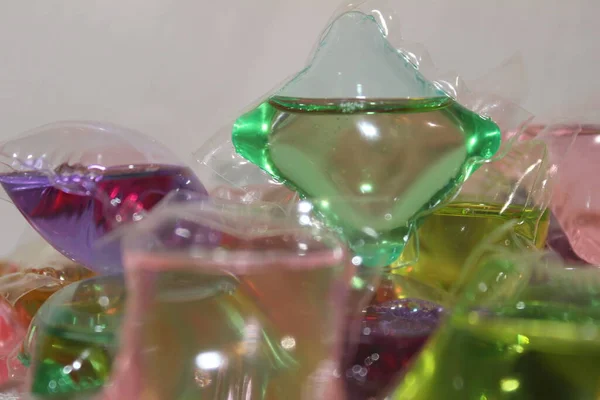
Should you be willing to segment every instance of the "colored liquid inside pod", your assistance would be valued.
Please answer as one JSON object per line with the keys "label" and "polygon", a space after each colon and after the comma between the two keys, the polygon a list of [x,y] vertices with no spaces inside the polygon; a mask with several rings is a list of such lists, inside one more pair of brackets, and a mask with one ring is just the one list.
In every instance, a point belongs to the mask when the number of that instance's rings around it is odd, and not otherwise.
{"label": "colored liquid inside pod", "polygon": [[[399,386],[389,398],[395,400],[486,399],[532,400],[537,399],[572,400],[597,399],[600,392],[600,342],[593,332],[597,331],[599,315],[595,312],[582,311],[576,307],[542,302],[519,302],[517,308],[513,305],[504,309],[477,311],[455,317],[441,328],[420,356]],[[493,314],[503,316],[499,318],[486,318]]]}
{"label": "colored liquid inside pod", "polygon": [[[333,319],[325,317],[330,315],[329,292],[324,293],[328,283],[338,272],[337,268],[313,268],[289,270],[283,267],[268,273],[253,273],[230,276],[179,271],[156,274],[152,280],[156,292],[145,313],[139,320],[144,322],[136,343],[141,357],[136,370],[132,371],[144,388],[141,399],[159,398],[163,399],[226,398],[234,392],[235,398],[278,399],[282,398],[299,399],[313,373],[330,356],[331,344],[324,337],[333,333]],[[159,349],[150,352],[144,349]]]}
{"label": "colored liquid inside pod", "polygon": [[78,265],[68,265],[58,269],[48,267],[37,269],[26,269],[23,273],[40,274],[55,279],[56,283],[41,287],[35,289],[23,294],[14,301],[14,307],[23,326],[28,326],[39,309],[53,294],[67,285],[74,282],[92,277],[94,273]]}
{"label": "colored liquid inside pod", "polygon": [[26,326],[20,323],[18,315],[10,303],[0,296],[0,384],[4,384],[9,378],[9,373],[7,360],[11,354],[19,345],[25,334]]}
{"label": "colored liquid inside pod", "polygon": [[352,400],[362,400],[380,397],[394,383],[402,376],[412,360],[420,351],[438,325],[444,310],[439,306],[427,301],[416,299],[397,299],[367,307],[363,312],[363,317],[360,323],[360,336],[356,348],[346,352],[343,360],[342,374],[346,381],[347,399]]}
{"label": "colored liquid inside pod", "polygon": [[[408,276],[437,288],[448,290],[459,277],[467,258],[481,241],[494,230],[511,220],[522,221],[514,228],[514,233],[534,243],[537,248],[544,248],[549,226],[549,213],[536,209],[519,206],[511,206],[505,207],[495,204],[460,203],[456,202],[448,205],[430,215],[417,230],[419,254],[417,262],[406,267],[393,269],[393,273]],[[511,243],[509,235],[499,240],[499,244],[510,247]],[[411,260],[414,255],[410,254],[401,256],[397,263],[404,263],[403,256]],[[417,240],[413,236],[411,240]]]}
{"label": "colored liquid inside pod", "polygon": [[57,268],[50,267],[38,268],[29,268],[22,271],[25,273],[33,273],[53,278],[62,284],[68,284],[90,278],[96,275],[94,272],[80,265],[74,264],[66,264],[68,265],[63,265]]}
{"label": "colored liquid inside pod", "polygon": [[492,157],[500,145],[500,131],[495,123],[468,110],[448,97],[442,96],[425,99],[349,100],[296,99],[275,96],[237,120],[233,130],[233,141],[237,152],[279,180],[285,182],[309,200],[314,199],[313,206],[333,225],[340,228],[353,250],[362,257],[366,265],[388,265],[398,257],[404,248],[410,231],[417,217],[442,203],[476,168],[474,161]]}
{"label": "colored liquid inside pod", "polygon": [[28,292],[20,297],[15,301],[14,306],[20,321],[27,328],[38,310],[54,293],[62,288],[60,285],[51,285],[53,286],[36,289]]}
{"label": "colored liquid inside pod", "polygon": [[561,227],[556,219],[552,214],[550,221],[548,236],[546,243],[546,247],[560,256],[563,260],[571,265],[590,265],[589,263],[578,256],[575,252],[570,242],[569,238]]}
{"label": "colored liquid inside pod", "polygon": [[[97,176],[90,176],[91,171],[86,168],[79,169],[66,166],[57,169],[56,176],[51,179],[48,175],[37,172],[17,172],[0,175],[0,182],[14,204],[33,227],[54,247],[66,256],[98,272],[113,272],[121,269],[121,255],[119,243],[114,243],[100,249],[94,246],[97,240],[120,224],[140,219],[143,212],[152,208],[167,194],[174,190],[185,189],[205,193],[204,188],[192,171],[185,167],[162,165],[134,165],[108,168]],[[81,188],[85,184],[86,191],[72,190],[73,187]]]}
{"label": "colored liquid inside pod", "polygon": [[109,276],[89,279],[71,284],[55,294],[43,304],[31,323],[19,357],[22,363],[29,367],[32,378],[30,392],[38,398],[70,398],[84,392],[90,393],[99,389],[104,385],[109,377],[118,344],[117,335],[124,309],[125,286],[122,276]]}
{"label": "colored liquid inside pod", "polygon": [[424,214],[446,202],[483,160],[492,157],[500,147],[501,131],[491,119],[483,117],[458,104],[437,85],[427,80],[409,56],[388,41],[385,28],[376,17],[357,11],[349,11],[336,18],[326,30],[308,66],[260,105],[237,119],[232,128],[232,142],[237,152],[273,177],[299,192],[327,221],[341,232],[354,252],[362,259],[361,264],[368,266],[387,266],[401,254],[414,223]]}

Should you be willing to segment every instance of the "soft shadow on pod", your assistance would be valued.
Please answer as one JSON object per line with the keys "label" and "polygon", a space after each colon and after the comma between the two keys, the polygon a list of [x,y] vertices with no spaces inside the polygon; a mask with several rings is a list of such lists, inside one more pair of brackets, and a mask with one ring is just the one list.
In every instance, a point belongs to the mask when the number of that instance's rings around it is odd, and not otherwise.
{"label": "soft shadow on pod", "polygon": [[119,246],[100,253],[93,251],[92,244],[106,233],[123,224],[137,221],[169,192],[182,189],[205,192],[204,188],[193,172],[183,164],[166,148],[151,138],[129,129],[105,123],[70,121],[46,125],[25,133],[0,145],[3,169],[0,175],[0,182],[8,198],[45,240],[66,256],[100,273],[108,273],[122,270]]}

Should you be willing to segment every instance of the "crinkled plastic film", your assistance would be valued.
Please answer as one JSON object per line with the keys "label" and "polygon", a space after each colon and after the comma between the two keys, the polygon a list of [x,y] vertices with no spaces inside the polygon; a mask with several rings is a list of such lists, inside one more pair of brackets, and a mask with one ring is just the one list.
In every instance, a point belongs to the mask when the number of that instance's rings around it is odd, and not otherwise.
{"label": "crinkled plastic film", "polygon": [[77,121],[70,121],[46,125],[25,133],[0,145],[0,155],[3,167],[0,176],[0,182],[8,198],[39,233],[46,240],[67,257],[101,273],[116,272],[122,269],[118,242],[114,248],[99,252],[95,251],[92,244],[106,233],[125,223],[137,221],[166,194],[173,190],[184,189],[205,192],[204,188],[192,171],[182,163],[168,150],[154,140],[130,129],[104,123]]}
{"label": "crinkled plastic film", "polygon": [[[546,246],[552,217],[548,208],[555,189],[554,181],[563,161],[568,157],[572,148],[569,144],[577,141],[579,129],[565,130],[558,125],[548,127],[533,138],[529,135],[534,126],[521,135],[502,158],[484,163],[464,184],[455,198],[444,207],[436,211],[420,226],[416,236],[422,246],[418,261],[405,268],[397,269],[396,273],[416,278],[450,291],[453,284],[459,278],[470,251],[487,238],[488,234],[508,221],[514,221],[514,232],[505,231],[505,236],[495,238],[498,244],[509,247],[515,245],[513,234],[531,243],[533,247],[540,249]],[[561,130],[561,140],[568,144],[557,147],[555,134]],[[439,267],[440,260],[444,260],[444,268]],[[398,264],[402,265],[403,253]]]}
{"label": "crinkled plastic film", "polygon": [[11,311],[5,315],[5,321],[0,330],[7,335],[13,335],[14,340],[2,350],[0,357],[0,383],[7,385],[13,385],[25,389],[24,381],[27,376],[25,349],[31,346],[38,332],[35,322],[32,327],[32,321],[39,310],[53,294],[72,283],[91,277],[94,273],[66,258],[39,237],[32,229],[21,238],[24,243],[18,246],[14,252],[4,257],[4,270],[0,278],[0,298]]}
{"label": "crinkled plastic film", "polygon": [[[569,301],[578,306],[594,303],[596,268],[581,271],[582,264],[598,263],[594,175],[581,175],[594,169],[599,130],[596,118],[570,118],[555,124],[537,120],[521,106],[526,86],[523,62],[518,53],[476,80],[465,80],[460,74],[436,69],[435,58],[423,45],[403,40],[395,3],[370,0],[340,6],[322,32],[304,68],[248,107],[193,153],[197,164],[191,170],[162,146],[140,134],[107,123],[70,122],[47,125],[0,145],[0,183],[30,224],[63,255],[105,276],[89,277],[84,269],[60,269],[43,255],[17,272],[10,262],[0,278],[0,326],[0,392],[21,399],[68,396],[98,400],[237,399],[331,399],[362,398],[435,399],[468,393],[506,399],[526,387],[528,376],[494,375],[497,363],[481,366],[464,354],[493,328],[505,333],[490,317],[503,305],[498,315],[537,308],[529,299]],[[580,364],[541,362],[520,372],[536,371],[553,382],[581,383],[571,371],[582,372]],[[523,331],[526,322],[506,335],[518,341],[507,344],[512,358],[536,348],[538,330]],[[443,346],[448,330],[474,326],[481,335],[456,346]],[[493,385],[475,389],[477,378],[448,373],[477,364],[476,376],[491,373]],[[48,233],[60,224],[43,225],[47,216],[66,212],[73,224],[60,235]],[[587,333],[585,344],[596,345],[589,326],[543,329],[543,334]],[[24,315],[20,307],[27,296],[35,300]],[[30,200],[42,190],[48,202]],[[521,299],[520,294],[535,285],[538,290]],[[396,366],[381,370],[384,359]],[[572,281],[560,274],[572,270]],[[596,318],[592,307],[585,315]],[[564,283],[544,286],[555,279]]]}
{"label": "crinkled plastic film", "polygon": [[[463,182],[486,161],[498,160],[505,156],[533,116],[516,103],[522,96],[518,89],[510,90],[505,87],[523,87],[525,79],[520,57],[512,57],[491,73],[474,82],[470,89],[458,75],[439,72],[422,46],[402,40],[392,9],[382,2],[368,1],[340,7],[321,36],[306,68],[278,88],[260,99],[234,122],[225,126],[208,142],[193,154],[199,164],[198,170],[211,192],[233,190],[252,191],[260,184],[263,192],[274,190],[283,183],[313,205],[329,222],[344,221],[340,228],[354,252],[363,259],[362,265],[382,267],[396,261],[396,266],[407,266],[418,257],[418,246],[414,239],[402,260],[395,260],[406,246],[420,219],[447,203],[453,198]],[[336,209],[336,204],[357,205],[363,201],[366,207]],[[377,226],[369,223],[387,215],[389,223]],[[489,91],[500,88],[502,82],[507,98]],[[375,254],[368,250],[368,242],[383,249]],[[365,220],[347,224],[361,214]],[[330,199],[325,207],[316,200]]]}
{"label": "crinkled plastic film", "polygon": [[552,187],[551,209],[555,219],[555,225],[548,245],[574,261],[578,260],[591,264],[600,264],[600,235],[595,226],[599,210],[597,197],[594,170],[598,158],[600,130],[598,123],[597,111],[591,108],[588,112],[579,110],[571,114],[575,116],[561,117],[559,123],[540,125],[532,125],[526,133],[525,140],[542,137],[548,144],[551,151],[551,158],[557,160],[557,165],[553,172],[554,179]]}

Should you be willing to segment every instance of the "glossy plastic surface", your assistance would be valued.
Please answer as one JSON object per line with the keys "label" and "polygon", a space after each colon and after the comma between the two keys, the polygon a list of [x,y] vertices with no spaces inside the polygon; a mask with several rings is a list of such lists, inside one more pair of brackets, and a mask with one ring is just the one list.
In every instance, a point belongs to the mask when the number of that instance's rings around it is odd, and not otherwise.
{"label": "glossy plastic surface", "polygon": [[20,320],[15,309],[4,298],[0,297],[0,384],[6,383],[9,379],[9,373],[7,361],[11,354],[19,345],[25,334],[26,327]]}
{"label": "glossy plastic surface", "polygon": [[[278,180],[297,190],[307,199],[330,197],[355,197],[370,203],[376,198],[378,207],[338,208],[336,203],[324,207],[315,201],[314,206],[328,218],[346,221],[344,228],[352,236],[363,235],[365,225],[381,248],[387,248],[388,256],[379,259],[352,242],[351,247],[370,264],[382,266],[389,264],[404,242],[390,242],[387,233],[409,225],[417,218],[447,199],[475,169],[478,162],[492,157],[500,146],[500,129],[494,122],[463,107],[432,82],[425,79],[411,60],[390,44],[374,17],[355,11],[340,15],[329,27],[309,66],[258,107],[238,118],[232,130],[233,143],[238,153]],[[388,219],[377,221],[380,213],[390,215]]]}
{"label": "glossy plastic surface", "polygon": [[595,172],[600,166],[600,124],[571,123],[554,124],[556,125],[531,127],[528,133],[532,136],[537,137],[543,135],[549,136],[549,142],[555,152],[563,152],[569,150],[557,169],[551,208],[560,226],[564,232],[573,250],[578,257],[592,264],[600,264],[600,229],[598,225],[600,213],[600,195],[598,191],[599,177]]}
{"label": "glossy plastic surface", "polygon": [[125,286],[122,274],[117,276],[96,277],[69,285],[54,295],[42,305],[30,326],[18,358],[27,367],[26,392],[41,398],[80,396],[87,398],[106,384],[112,369],[112,365],[118,346],[119,330],[124,311],[125,301]]}
{"label": "glossy plastic surface", "polygon": [[[488,234],[508,221],[515,221],[514,233],[533,243],[536,248],[543,248],[546,244],[550,221],[550,214],[548,208],[552,194],[552,184],[560,162],[567,154],[569,149],[564,149],[561,154],[550,149],[548,141],[553,139],[547,135],[541,135],[535,139],[520,141],[512,145],[502,158],[484,163],[461,188],[457,196],[448,204],[437,210],[423,221],[412,240],[417,241],[420,249],[418,262],[398,269],[393,272],[417,279],[444,290],[449,291],[461,274],[467,258],[472,251]],[[496,238],[498,246],[511,246],[511,239],[507,236]],[[409,255],[405,252],[398,261],[399,266],[406,265],[402,258]],[[576,136],[569,136],[572,141]]]}
{"label": "glossy plastic surface", "polygon": [[184,189],[204,192],[204,188],[195,175],[164,147],[148,137],[128,129],[104,123],[74,121],[45,125],[0,145],[0,154],[4,168],[0,176],[0,182],[8,197],[28,221],[45,239],[66,256],[100,273],[119,271],[121,267],[119,248],[105,249],[101,252],[95,250],[94,242],[121,224],[139,220],[170,191]]}
{"label": "glossy plastic surface", "polygon": [[[331,224],[339,223],[349,246],[368,266],[385,267],[397,259],[420,220],[449,201],[464,181],[486,160],[506,154],[515,136],[508,137],[501,150],[500,131],[520,131],[532,116],[513,102],[487,90],[498,87],[499,78],[484,77],[470,91],[458,76],[443,75],[433,67],[428,55],[420,46],[401,40],[392,8],[382,5],[382,1],[365,1],[341,6],[324,31],[306,68],[280,87],[259,100],[234,122],[221,130],[195,154],[209,187],[224,185],[242,188],[249,185],[284,183],[312,205]],[[501,69],[510,78],[519,75],[518,61],[509,61]],[[337,201],[342,198],[355,201]]]}
{"label": "glossy plastic surface", "polygon": [[[390,395],[391,399],[477,398],[484,392],[487,398],[503,399],[583,399],[597,397],[600,374],[600,339],[598,327],[600,323],[597,302],[600,280],[600,271],[596,268],[581,268],[566,264],[553,254],[541,251],[528,251],[520,247],[502,248],[489,242],[476,250],[477,255],[469,266],[473,269],[463,283],[463,288],[450,319],[434,336],[430,345],[423,351],[410,371]],[[502,227],[506,232],[514,228],[510,225]]]}
{"label": "glossy plastic surface", "polygon": [[126,247],[125,258],[129,291],[122,349],[112,383],[102,395],[101,399],[120,399],[125,398],[171,400],[201,397],[206,399],[241,398],[264,399],[341,398],[341,384],[333,374],[341,348],[341,305],[344,301],[354,266],[348,262],[346,250],[336,236],[304,212],[285,214],[259,204],[247,205],[203,197],[192,197],[157,209],[146,220],[130,229],[125,239]]}
{"label": "glossy plastic surface", "polygon": [[371,292],[369,297],[364,296],[368,303],[349,310],[346,326],[347,334],[340,374],[346,385],[347,400],[361,400],[373,398],[381,398],[406,372],[410,368],[411,362],[420,352],[430,336],[443,321],[451,303],[448,294],[408,277],[386,274],[377,277],[376,284],[373,278],[375,268],[361,269],[353,279],[351,287],[351,294]]}

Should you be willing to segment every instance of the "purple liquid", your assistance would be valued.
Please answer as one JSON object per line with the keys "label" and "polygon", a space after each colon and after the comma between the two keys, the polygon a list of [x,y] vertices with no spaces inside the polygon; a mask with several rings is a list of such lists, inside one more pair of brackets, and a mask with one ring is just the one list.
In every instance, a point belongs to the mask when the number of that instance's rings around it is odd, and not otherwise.
{"label": "purple liquid", "polygon": [[121,224],[137,220],[145,210],[150,210],[171,191],[182,189],[205,193],[204,187],[189,168],[165,165],[138,165],[133,168],[125,167],[116,167],[108,168],[99,175],[91,175],[92,171],[84,167],[76,168],[65,166],[58,168],[58,183],[51,182],[49,177],[38,172],[22,172],[0,175],[0,182],[14,204],[34,228],[54,247],[68,257],[100,273],[110,273],[122,270],[120,245],[117,241],[101,248],[94,246],[97,240]]}
{"label": "purple liquid", "polygon": [[397,379],[402,375],[405,369],[420,350],[437,327],[443,314],[443,310],[440,306],[427,301],[415,299],[398,299],[367,307],[363,312],[363,318],[360,322],[360,337],[357,347],[344,356],[342,372],[346,380],[347,399],[352,400],[365,400],[373,398],[379,398],[391,384],[397,383]]}

